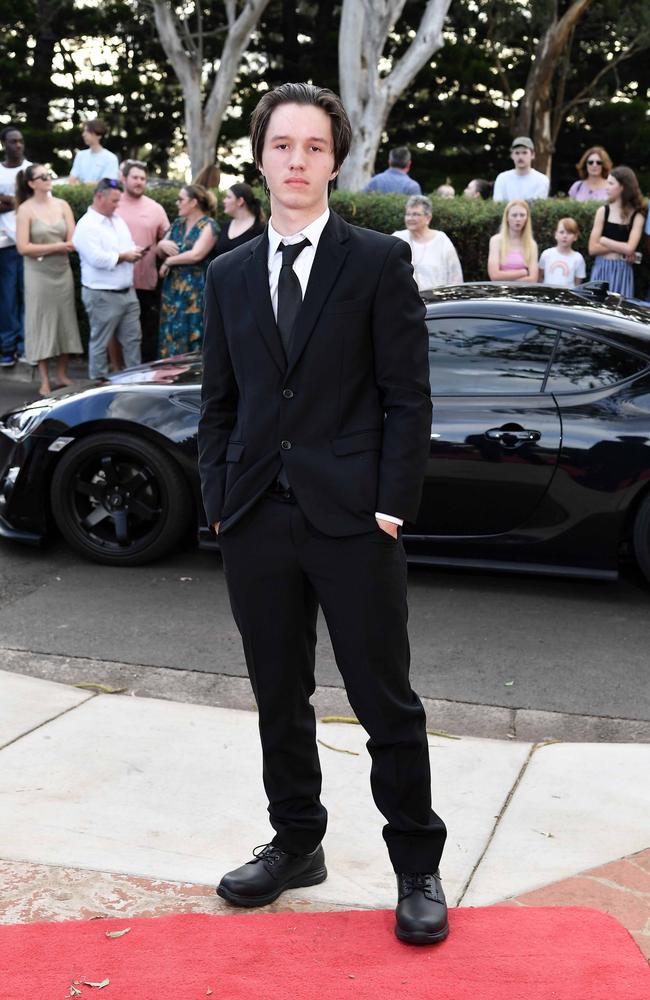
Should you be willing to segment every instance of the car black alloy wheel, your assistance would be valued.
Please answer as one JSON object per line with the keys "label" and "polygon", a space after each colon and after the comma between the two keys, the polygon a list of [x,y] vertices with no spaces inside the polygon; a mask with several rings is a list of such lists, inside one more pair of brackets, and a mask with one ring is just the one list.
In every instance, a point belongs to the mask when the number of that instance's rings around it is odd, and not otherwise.
{"label": "car black alloy wheel", "polygon": [[182,472],[162,450],[146,441],[124,433],[99,433],[83,439],[66,450],[55,470],[51,490],[52,511],[59,530],[70,544],[86,557],[98,562],[117,565],[134,565],[148,562],[161,556],[171,549],[190,526],[192,515],[192,502]]}

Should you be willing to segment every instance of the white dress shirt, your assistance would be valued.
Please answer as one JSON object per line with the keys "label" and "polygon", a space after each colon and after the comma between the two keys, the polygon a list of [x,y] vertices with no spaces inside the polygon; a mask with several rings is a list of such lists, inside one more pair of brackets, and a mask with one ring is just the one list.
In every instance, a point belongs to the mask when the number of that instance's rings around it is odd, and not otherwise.
{"label": "white dress shirt", "polygon": [[[33,164],[25,158],[20,165],[15,167],[7,167],[0,163],[0,193],[14,197],[16,192],[16,175],[21,171]],[[16,210],[0,213],[0,249],[15,246],[16,238]]]}
{"label": "white dress shirt", "polygon": [[[293,265],[293,269],[299,280],[301,287],[303,300],[305,295],[319,240],[329,219],[330,211],[328,207],[319,217],[298,232],[289,236],[282,236],[274,229],[271,218],[268,224],[268,240],[269,244],[268,255],[269,287],[274,314],[277,321],[278,291],[279,277],[282,265],[282,254],[277,251],[281,242],[288,245],[296,244],[307,238],[312,246],[306,246],[298,256]],[[403,524],[403,520],[388,514],[376,512],[375,516],[400,526]]]}
{"label": "white dress shirt", "polygon": [[311,246],[305,247],[294,262],[293,269],[299,279],[303,300],[305,294],[320,237],[329,219],[330,211],[328,207],[323,214],[297,233],[289,236],[282,236],[274,229],[271,218],[268,225],[268,239],[269,243],[268,260],[270,293],[274,313],[277,321],[278,286],[280,273],[282,265],[282,254],[277,251],[281,242],[288,245],[299,243],[305,238],[309,239]]}
{"label": "white dress shirt", "polygon": [[135,245],[127,225],[116,213],[109,217],[98,212],[91,206],[77,224],[73,237],[73,242],[80,258],[82,286],[97,290],[124,289],[133,287],[134,264],[127,261],[118,262],[120,253],[134,249]]}

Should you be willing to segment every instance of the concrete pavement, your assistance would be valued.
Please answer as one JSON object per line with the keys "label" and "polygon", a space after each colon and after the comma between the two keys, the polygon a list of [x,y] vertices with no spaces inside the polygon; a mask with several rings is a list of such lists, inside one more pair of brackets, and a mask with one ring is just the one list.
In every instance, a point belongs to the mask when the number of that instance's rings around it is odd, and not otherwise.
{"label": "concrete pavement", "polygon": [[[241,864],[254,846],[271,839],[263,794],[256,714],[250,711],[142,697],[105,694],[0,669],[0,922],[68,919],[97,915],[131,916],[188,910],[223,912],[225,905],[213,893],[221,872]],[[561,903],[563,879],[571,885],[569,902],[580,903],[581,884],[594,906],[602,883],[609,894],[600,907],[619,916],[650,956],[650,744],[533,742],[430,733],[434,804],[448,825],[449,837],[441,871],[450,905],[475,906],[507,901],[534,906],[539,892]],[[320,722],[318,728],[323,775],[323,797],[331,816],[325,846],[330,876],[321,886],[284,894],[275,909],[385,908],[394,906],[394,881],[381,836],[382,820],[370,796],[365,732],[356,724]],[[586,870],[604,871],[618,861],[613,880]]]}

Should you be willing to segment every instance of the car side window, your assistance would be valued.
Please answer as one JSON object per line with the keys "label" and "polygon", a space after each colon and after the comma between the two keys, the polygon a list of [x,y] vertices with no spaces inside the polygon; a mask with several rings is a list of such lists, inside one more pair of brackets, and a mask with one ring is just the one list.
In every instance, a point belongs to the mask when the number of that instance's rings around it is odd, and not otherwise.
{"label": "car side window", "polygon": [[547,391],[556,393],[594,390],[618,383],[645,370],[649,366],[646,360],[624,349],[587,336],[574,334],[567,331],[561,333],[551,367],[546,387]]}
{"label": "car side window", "polygon": [[433,395],[486,394],[533,394],[541,391],[558,333],[537,325],[510,320],[473,317],[434,317],[428,318],[430,376]]}

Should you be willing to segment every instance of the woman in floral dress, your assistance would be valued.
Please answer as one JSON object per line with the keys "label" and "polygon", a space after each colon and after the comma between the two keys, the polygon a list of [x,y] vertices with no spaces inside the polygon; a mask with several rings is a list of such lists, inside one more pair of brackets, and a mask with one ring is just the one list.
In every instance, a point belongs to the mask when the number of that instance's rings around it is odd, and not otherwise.
{"label": "woman in floral dress", "polygon": [[177,201],[178,215],[166,237],[157,244],[157,254],[165,258],[160,270],[163,281],[159,338],[159,357],[164,358],[201,349],[202,339],[202,318],[205,272],[220,228],[212,217],[216,208],[216,200],[212,194],[200,185],[193,184],[181,188]]}

